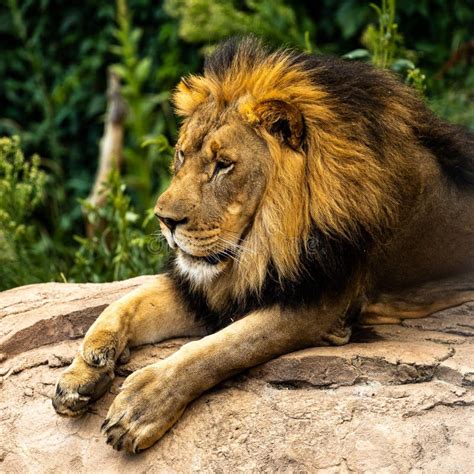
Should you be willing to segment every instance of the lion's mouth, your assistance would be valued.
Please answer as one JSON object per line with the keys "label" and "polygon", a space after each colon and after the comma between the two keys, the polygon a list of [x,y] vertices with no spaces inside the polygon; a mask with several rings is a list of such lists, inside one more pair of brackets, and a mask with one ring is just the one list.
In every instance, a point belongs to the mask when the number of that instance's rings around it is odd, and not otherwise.
{"label": "lion's mouth", "polygon": [[229,259],[233,256],[231,251],[229,250],[224,251],[210,254],[205,256],[195,256],[188,253],[180,249],[183,255],[189,260],[195,262],[202,262],[214,266]]}

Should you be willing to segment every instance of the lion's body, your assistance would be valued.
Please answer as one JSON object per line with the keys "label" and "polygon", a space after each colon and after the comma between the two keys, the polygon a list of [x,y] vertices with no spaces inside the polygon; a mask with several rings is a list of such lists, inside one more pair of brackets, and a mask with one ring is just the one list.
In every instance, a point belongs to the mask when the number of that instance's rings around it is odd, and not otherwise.
{"label": "lion's body", "polygon": [[434,182],[420,197],[420,201],[412,211],[405,225],[401,225],[391,239],[373,255],[371,269],[375,288],[381,290],[397,289],[411,287],[435,280],[459,276],[474,271],[473,211],[474,207],[474,197],[472,192],[463,192],[453,186],[442,177],[438,182]]}
{"label": "lion's body", "polygon": [[[202,114],[213,123],[233,104],[238,104],[242,122],[256,125],[269,146],[277,170],[267,193],[278,192],[278,197],[264,196],[253,220],[253,226],[243,245],[259,253],[259,259],[247,258],[244,249],[241,263],[207,285],[192,285],[185,297],[199,301],[201,314],[211,314],[211,322],[222,319],[224,324],[252,309],[280,301],[317,299],[326,290],[340,291],[345,284],[357,283],[354,273],[362,273],[364,298],[373,299],[381,292],[398,291],[474,270],[474,138],[466,131],[437,119],[411,88],[402,84],[388,73],[363,64],[284,51],[270,54],[253,41],[229,43],[208,60],[204,77],[188,78],[175,95],[178,110],[188,118],[182,129],[192,137],[198,121],[201,134]],[[261,125],[265,118],[259,115],[259,105],[275,99],[293,104],[301,112],[304,123],[302,159],[292,147],[284,146]],[[203,312],[203,300],[212,303]]]}
{"label": "lion's body", "polygon": [[90,401],[98,397],[113,376],[114,363],[126,347],[171,337],[219,332],[184,346],[172,357],[133,374],[111,408],[105,426],[111,445],[133,451],[150,446],[174,423],[191,400],[231,374],[291,350],[318,344],[343,344],[349,341],[351,324],[357,315],[370,322],[394,322],[405,317],[418,317],[474,298],[474,136],[433,116],[415,92],[388,73],[363,64],[285,51],[270,52],[252,38],[224,43],[206,63],[204,76],[192,76],[182,81],[175,95],[176,110],[185,117],[177,147],[172,185],[158,200],[155,210],[162,223],[162,231],[177,255],[172,269],[149,286],[110,306],[88,331],[82,352],[59,382],[54,403],[58,412],[71,415],[83,412]]}

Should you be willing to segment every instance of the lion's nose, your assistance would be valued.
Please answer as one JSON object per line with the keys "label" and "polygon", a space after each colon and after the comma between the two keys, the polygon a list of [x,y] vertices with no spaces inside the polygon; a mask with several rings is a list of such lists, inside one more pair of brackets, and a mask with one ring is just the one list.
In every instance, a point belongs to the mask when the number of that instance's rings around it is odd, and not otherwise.
{"label": "lion's nose", "polygon": [[177,226],[186,223],[188,219],[187,218],[183,218],[179,219],[174,217],[166,216],[161,213],[160,213],[155,210],[155,216],[172,232],[174,232]]}

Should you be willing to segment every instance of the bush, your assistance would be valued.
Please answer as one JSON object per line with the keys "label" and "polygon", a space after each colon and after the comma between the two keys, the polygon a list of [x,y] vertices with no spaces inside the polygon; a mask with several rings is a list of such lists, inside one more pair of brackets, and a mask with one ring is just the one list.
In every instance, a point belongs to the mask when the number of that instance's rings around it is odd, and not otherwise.
{"label": "bush", "polygon": [[[398,0],[395,12],[395,0],[381,0],[380,7],[371,8],[367,0],[324,0],[317,2],[298,0],[168,0],[158,3],[147,0],[116,0],[116,4],[89,0],[58,4],[52,0],[9,0],[0,4],[0,40],[2,44],[0,102],[0,135],[20,135],[25,156],[37,151],[44,159],[25,160],[17,138],[1,139],[0,198],[0,289],[31,282],[69,278],[75,281],[104,281],[158,271],[167,256],[161,246],[149,250],[156,227],[150,212],[154,200],[169,181],[168,166],[178,125],[169,102],[170,92],[181,76],[201,68],[204,56],[218,41],[232,34],[255,33],[276,44],[341,55],[357,60],[369,60],[381,67],[389,67],[423,92],[436,111],[446,118],[474,128],[474,70],[469,64],[474,17],[474,11],[464,0]],[[106,203],[104,208],[91,206],[81,199],[90,191],[97,163],[98,149],[106,103],[106,71],[112,65],[122,81],[122,93],[128,105],[122,169],[116,171],[105,185]],[[85,237],[84,214],[87,220],[101,223],[90,238]]]}
{"label": "bush", "polygon": [[43,253],[43,247],[38,230],[32,223],[32,217],[34,212],[41,203],[45,195],[46,174],[39,169],[40,159],[36,154],[30,161],[26,160],[20,148],[20,139],[16,136],[11,138],[0,138],[0,290],[20,285],[49,279],[53,273],[49,267]]}
{"label": "bush", "polygon": [[233,35],[252,33],[263,37],[277,44],[290,44],[304,49],[309,47],[308,37],[314,33],[315,27],[307,15],[298,15],[294,8],[284,0],[246,0],[242,2],[236,2],[232,0],[165,0],[164,7],[166,12],[171,16],[179,19],[179,34],[186,42],[195,43],[214,44],[219,41]]}
{"label": "bush", "polygon": [[158,231],[156,223],[154,232],[147,232],[151,222],[155,220],[152,209],[148,209],[144,218],[137,213],[131,203],[131,199],[127,194],[127,189],[116,169],[110,175],[102,190],[106,197],[104,206],[96,207],[87,201],[81,202],[85,211],[87,219],[94,226],[93,234],[86,237],[76,235],[75,240],[81,245],[74,256],[74,267],[68,276],[74,281],[86,281],[99,282],[120,280],[143,274],[152,274],[160,271],[167,257],[167,250]]}

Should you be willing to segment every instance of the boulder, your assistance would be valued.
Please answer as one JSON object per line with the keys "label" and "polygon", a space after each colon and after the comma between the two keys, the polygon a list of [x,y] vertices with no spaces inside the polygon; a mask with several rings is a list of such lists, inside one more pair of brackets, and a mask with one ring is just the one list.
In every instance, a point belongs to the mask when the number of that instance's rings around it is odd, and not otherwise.
{"label": "boulder", "polygon": [[174,340],[135,349],[129,362],[117,368],[118,376],[106,396],[95,404],[84,417],[77,419],[59,417],[53,410],[50,399],[58,376],[78,350],[83,334],[105,306],[151,277],[141,277],[125,281],[105,284],[70,284],[52,283],[26,286],[0,293],[0,473],[33,472],[148,472],[319,472],[326,473],[363,472],[432,472],[471,473],[474,459],[474,303],[465,304],[420,320],[406,320],[400,325],[384,325],[359,328],[347,346],[313,348],[289,354],[247,371],[221,384],[195,401],[171,431],[151,449],[134,456],[116,452],[106,445],[99,428],[110,404],[126,375],[177,350],[186,340]]}

